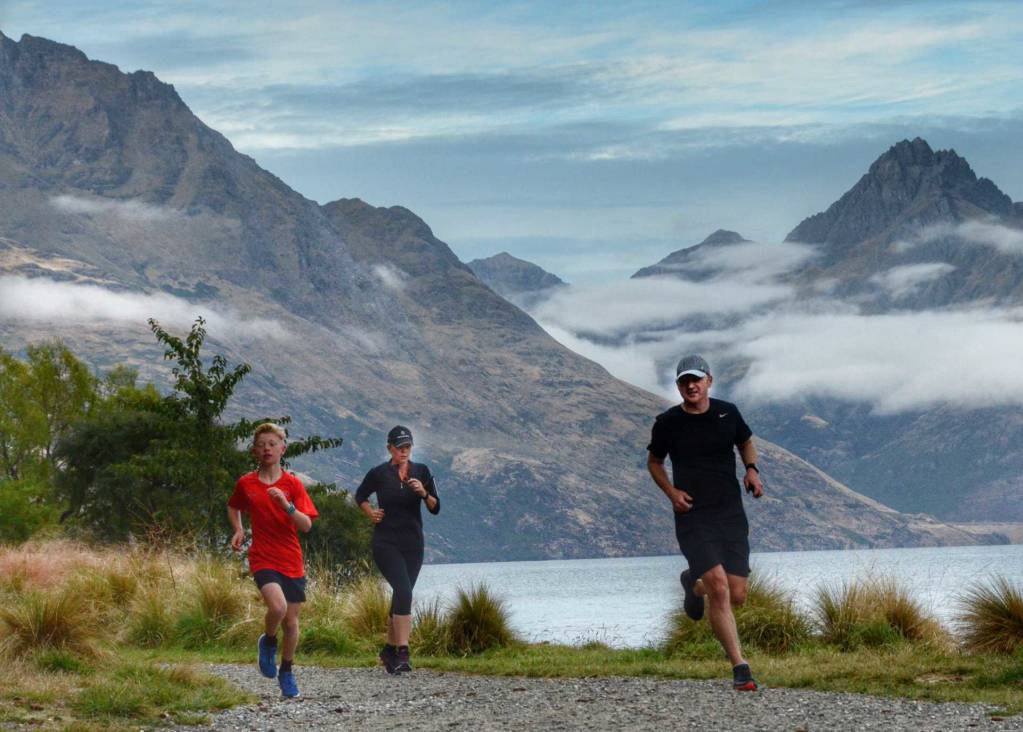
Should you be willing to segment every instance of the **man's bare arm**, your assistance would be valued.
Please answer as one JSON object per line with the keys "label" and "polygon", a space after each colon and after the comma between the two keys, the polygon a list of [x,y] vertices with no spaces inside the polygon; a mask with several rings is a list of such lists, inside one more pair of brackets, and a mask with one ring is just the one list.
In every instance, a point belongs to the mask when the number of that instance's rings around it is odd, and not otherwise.
{"label": "man's bare arm", "polygon": [[[744,479],[744,485],[752,494],[756,499],[763,495],[763,485],[757,468],[750,467],[746,469]],[[744,465],[756,464],[758,455],[753,439],[751,438],[744,443],[738,446],[739,453]]]}

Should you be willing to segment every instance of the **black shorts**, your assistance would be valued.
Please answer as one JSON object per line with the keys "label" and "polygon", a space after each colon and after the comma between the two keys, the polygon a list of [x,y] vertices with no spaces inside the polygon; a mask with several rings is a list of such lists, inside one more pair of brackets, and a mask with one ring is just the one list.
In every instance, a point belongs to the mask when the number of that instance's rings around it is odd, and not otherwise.
{"label": "black shorts", "polygon": [[253,573],[253,578],[260,589],[266,584],[279,584],[288,603],[304,603],[306,599],[305,591],[306,583],[306,577],[293,578],[288,577],[275,570],[263,569]]}
{"label": "black shorts", "polygon": [[738,510],[712,511],[694,511],[687,513],[675,513],[676,535],[681,552],[687,560],[692,577],[697,579],[720,563],[728,575],[747,577],[750,571],[749,562],[748,522],[740,503]]}

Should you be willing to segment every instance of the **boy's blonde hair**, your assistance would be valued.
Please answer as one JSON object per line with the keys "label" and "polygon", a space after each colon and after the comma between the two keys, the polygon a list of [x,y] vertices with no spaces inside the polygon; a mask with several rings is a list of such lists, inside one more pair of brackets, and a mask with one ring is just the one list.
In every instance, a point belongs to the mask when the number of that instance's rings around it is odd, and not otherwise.
{"label": "boy's blonde hair", "polygon": [[285,430],[277,424],[269,422],[265,422],[257,426],[254,431],[252,441],[254,445],[256,441],[261,434],[272,433],[278,436],[282,441],[286,442],[287,438]]}

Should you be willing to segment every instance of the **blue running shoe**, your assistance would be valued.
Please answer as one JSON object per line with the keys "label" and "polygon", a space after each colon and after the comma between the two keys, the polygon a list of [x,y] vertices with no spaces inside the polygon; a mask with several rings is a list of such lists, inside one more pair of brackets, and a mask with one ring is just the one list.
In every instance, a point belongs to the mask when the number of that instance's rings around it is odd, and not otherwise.
{"label": "blue running shoe", "polygon": [[259,638],[257,643],[258,655],[258,667],[261,674],[268,678],[277,678],[277,674],[276,655],[277,647],[276,643],[271,644],[266,642],[266,635],[262,634]]}
{"label": "blue running shoe", "polygon": [[278,675],[278,679],[283,698],[298,698],[300,694],[293,672],[289,671],[283,671]]}

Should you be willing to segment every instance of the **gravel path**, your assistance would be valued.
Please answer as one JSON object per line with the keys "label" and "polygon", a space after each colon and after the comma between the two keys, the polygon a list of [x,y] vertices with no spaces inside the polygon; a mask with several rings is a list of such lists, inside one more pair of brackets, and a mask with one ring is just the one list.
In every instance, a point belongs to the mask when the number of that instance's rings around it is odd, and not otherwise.
{"label": "gravel path", "polygon": [[276,682],[260,677],[252,666],[216,665],[210,671],[260,696],[260,704],[232,709],[214,716],[213,730],[393,730],[402,726],[411,730],[647,730],[685,729],[795,730],[1023,730],[1023,715],[999,719],[983,706],[974,704],[937,704],[898,699],[786,689],[770,689],[755,693],[734,693],[729,680],[713,681],[666,680],[647,678],[549,679],[474,676],[417,669],[411,676],[391,677],[378,668],[347,669],[295,668],[303,699],[281,701]]}

